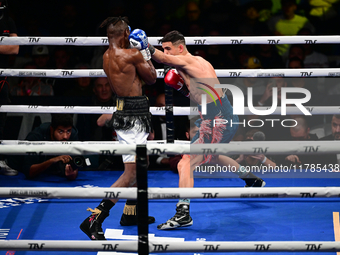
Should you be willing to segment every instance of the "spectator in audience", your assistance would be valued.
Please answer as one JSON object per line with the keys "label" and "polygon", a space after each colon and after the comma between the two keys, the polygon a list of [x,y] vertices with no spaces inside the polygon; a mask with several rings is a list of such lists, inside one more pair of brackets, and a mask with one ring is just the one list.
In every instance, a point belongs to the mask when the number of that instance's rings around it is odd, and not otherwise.
{"label": "spectator in audience", "polygon": [[[87,76],[83,76],[85,77],[81,77],[74,79],[73,78],[74,82],[73,87],[72,87],[66,91],[64,95],[66,96],[81,97],[92,97],[93,93],[93,86],[91,78]],[[75,69],[89,69],[89,65],[85,63],[81,63],[77,65],[76,64]]]}
{"label": "spectator in audience", "polygon": [[[43,46],[37,45],[33,47],[32,52],[32,57],[33,61],[39,70],[40,69],[50,69],[51,67],[49,50],[47,46]],[[41,77],[41,81],[46,84],[50,85],[53,89],[56,80],[55,78],[45,77]]]}
{"label": "spectator in audience", "polygon": [[[331,128],[332,132],[331,134],[324,137],[319,140],[331,141],[336,140],[340,140],[340,115],[337,114],[332,116],[331,124]],[[340,154],[327,154],[329,155],[324,155],[324,163],[327,164],[340,164]]]}
{"label": "spectator in audience", "polygon": [[[273,17],[268,21],[268,25],[270,29],[273,34],[278,36],[285,35],[287,36],[292,35],[296,35],[301,28],[306,27],[314,31],[314,27],[308,20],[306,17],[296,14],[297,6],[296,0],[281,0],[281,4],[283,13],[283,15]],[[276,46],[280,55],[282,56],[287,52],[289,45],[285,44],[278,44]]]}
{"label": "spectator in audience", "polygon": [[[232,60],[231,62],[229,57],[220,57],[222,56],[226,56],[227,52],[225,51],[226,47],[221,45],[208,45],[206,46],[205,47],[206,51],[206,55],[205,59],[210,62],[215,69],[234,68],[235,66]],[[209,32],[209,36],[221,36],[221,33],[216,29],[214,29]],[[235,45],[231,45],[232,47]]]}
{"label": "spectator in audience", "polygon": [[[325,68],[329,67],[328,57],[326,55],[319,52],[315,51],[315,45],[311,43],[306,43],[301,46],[304,48],[305,57],[304,60],[304,66],[307,68]],[[308,35],[306,36],[313,35],[313,34],[310,29],[307,28],[303,28],[299,30],[298,35]]]}
{"label": "spectator in audience", "polygon": [[259,29],[263,26],[262,22],[259,21],[261,8],[262,8],[261,3],[260,1],[251,1],[240,7],[242,8],[240,17],[241,17],[238,23],[238,34],[241,35],[249,36],[258,35],[258,33]]}
{"label": "spectator in audience", "polygon": [[[283,62],[281,57],[278,53],[277,48],[272,44],[258,44],[260,45],[255,45],[255,52],[254,50],[256,57],[260,60],[262,67],[262,68],[266,69],[275,68],[283,68]],[[268,33],[266,34],[262,34],[262,36],[269,36],[270,34]]]}
{"label": "spectator in audience", "polygon": [[179,10],[178,14],[179,13],[182,13],[185,15],[181,15],[182,17],[176,20],[175,23],[175,27],[178,26],[182,27],[181,30],[185,34],[189,34],[189,29],[192,24],[198,24],[199,27],[203,27],[204,24],[203,19],[201,14],[201,10],[199,4],[195,1],[189,0],[191,1],[186,2],[184,8],[184,14],[183,10]]}
{"label": "spectator in audience", "polygon": [[287,83],[284,77],[274,77],[267,80],[266,79],[267,83],[266,88],[260,99],[257,103],[258,106],[271,106],[272,104],[273,87],[276,87],[277,89],[277,98],[279,106],[281,103],[281,90],[283,87],[287,87]]}
{"label": "spectator in audience", "polygon": [[144,31],[147,31],[149,37],[150,36],[159,36],[159,34],[157,34],[157,30],[160,25],[161,25],[161,21],[159,20],[158,13],[155,3],[151,1],[146,1],[148,2],[141,2],[142,6],[141,7],[141,19],[137,22],[139,23],[139,27],[143,28]]}
{"label": "spectator in audience", "polygon": [[[277,166],[273,158],[265,156],[264,154],[248,155],[241,154],[234,160],[241,165],[246,166],[255,166],[259,168],[255,170],[260,170],[262,166],[266,166],[269,167],[269,166],[273,167]],[[264,133],[258,129],[252,129],[245,133],[245,141],[263,141],[267,138],[266,137]]]}
{"label": "spectator in audience", "polygon": [[288,68],[304,68],[304,64],[302,59],[298,57],[295,56],[295,57],[290,58],[288,61]]}
{"label": "spectator in audience", "polygon": [[[58,46],[54,51],[52,67],[54,69],[71,69],[72,65],[72,61],[71,56],[70,49],[67,48],[62,46]],[[71,76],[68,78],[62,78],[55,79],[54,87],[53,87],[55,94],[55,96],[63,96],[67,90],[68,90],[72,87],[73,83],[73,79],[68,79],[73,77]]]}
{"label": "spectator in audience", "polygon": [[[34,76],[30,77],[24,77],[17,86],[11,88],[11,92],[10,92],[12,96],[53,96],[54,92],[52,86],[48,84],[45,84],[40,77],[37,77]],[[37,69],[37,68],[36,64],[32,63],[28,63],[23,67],[26,69]]]}
{"label": "spectator in audience", "polygon": [[287,66],[292,58],[299,58],[302,62],[303,67],[304,65],[305,55],[305,51],[302,45],[296,44],[294,44],[290,46],[288,56]]}
{"label": "spectator in audience", "polygon": [[[77,122],[76,126],[79,132],[79,139],[82,141],[117,141],[117,136],[111,125],[98,125],[97,122],[98,118],[102,115],[98,114],[77,114]],[[115,97],[109,84],[107,77],[99,77],[95,79],[94,84],[93,92],[94,94],[91,99],[91,105],[96,106],[108,107],[112,107],[115,103]],[[93,157],[93,161],[98,163],[99,166],[98,169],[123,169],[124,167],[120,156],[108,156],[101,155]]]}
{"label": "spectator in audience", "polygon": [[[263,78],[266,85],[265,90],[258,100],[254,99],[254,105],[261,106],[272,106],[273,102],[273,88],[276,87],[277,89],[277,96],[275,96],[277,99],[277,105],[280,106],[281,104],[281,92],[282,88],[287,87],[287,78],[281,77],[274,77],[269,79]],[[289,133],[289,129],[280,125],[276,125],[273,127],[271,122],[265,121],[264,122],[263,130],[266,135],[266,139],[270,141],[275,140],[283,140],[287,137]],[[264,116],[248,115],[247,118],[248,120],[253,119],[265,119],[268,117]],[[270,115],[271,119],[276,119],[282,121],[286,117],[281,115]]]}
{"label": "spectator in audience", "polygon": [[32,50],[32,57],[33,61],[39,70],[40,69],[48,69],[49,67],[49,65],[48,65],[50,57],[49,56],[49,50],[47,46],[43,46],[37,45],[38,46],[34,46]]}
{"label": "spectator in audience", "polygon": [[[307,89],[311,94],[311,98],[308,102],[304,103],[304,105],[309,106],[317,106],[322,105],[324,99],[320,93],[317,88],[317,79],[312,77],[311,78],[307,77],[294,77],[288,79],[288,87],[292,87],[301,88]],[[293,57],[289,60],[288,67],[291,68],[304,68],[304,64],[302,59],[298,57]],[[316,116],[312,116],[309,120],[309,125],[314,126],[321,122],[322,122],[323,117],[320,115],[314,115]],[[292,98],[301,98],[301,94],[299,93],[289,93],[289,97]]]}
{"label": "spectator in audience", "polygon": [[[245,77],[241,78],[241,77],[236,79],[235,84],[235,85],[241,89],[245,96],[246,95],[248,94],[248,88],[251,87],[253,88],[253,95],[262,95],[265,90],[265,88],[264,79],[259,78],[255,77]],[[254,56],[249,56],[244,60],[243,64],[243,68],[248,69],[255,69],[262,68],[261,62]],[[230,91],[226,93],[229,95]]]}
{"label": "spectator in audience", "polygon": [[[321,98],[316,86],[316,79],[314,78],[302,77],[295,77],[290,79],[289,78],[288,86],[307,89],[311,94],[311,98],[305,105],[315,106],[317,105],[321,105],[322,103],[323,98]],[[291,68],[304,68],[304,65],[303,60],[298,57],[293,57],[289,60],[288,67]],[[294,93],[290,93],[291,98],[297,98],[301,97],[299,95]]]}
{"label": "spectator in audience", "polygon": [[[103,127],[97,126],[97,120],[100,116],[100,114],[77,114],[77,122],[76,126],[78,130],[79,134],[79,139],[82,141],[111,141],[116,140],[115,134],[111,127],[101,126]],[[94,84],[90,105],[97,106],[105,106],[112,107],[115,103],[115,96],[112,91],[108,81],[107,77],[99,77],[95,79]]]}
{"label": "spectator in audience", "polygon": [[80,19],[79,10],[80,10],[79,5],[77,7],[76,3],[71,2],[73,1],[67,1],[63,2],[61,1],[62,6],[60,6],[59,13],[55,17],[57,22],[56,22],[54,30],[54,34],[58,36],[83,36],[87,35],[87,32],[85,28],[88,24],[86,19]]}
{"label": "spectator in audience", "polygon": [[[313,134],[310,133],[310,129],[309,124],[304,116],[295,116],[295,120],[297,124],[295,127],[291,127],[290,130],[290,136],[287,140],[296,141],[314,141],[318,140],[318,139],[317,135]],[[302,163],[302,167],[305,167],[304,164],[320,164],[321,160],[321,158],[315,155],[310,155],[303,154],[299,155],[286,155],[284,159],[285,160],[285,164],[289,165],[293,164],[294,165],[301,165]]]}
{"label": "spectator in audience", "polygon": [[[73,169],[70,164],[72,157],[68,155],[50,156],[37,154],[39,155],[15,156],[8,156],[7,160],[7,164],[11,167],[25,174],[26,178],[34,178],[44,173],[51,175],[63,176],[70,180],[75,180],[78,174],[78,169]],[[52,114],[52,121],[41,124],[40,126],[28,134],[25,140],[32,141],[78,141],[78,132],[73,125],[73,119],[71,115],[67,114]]]}

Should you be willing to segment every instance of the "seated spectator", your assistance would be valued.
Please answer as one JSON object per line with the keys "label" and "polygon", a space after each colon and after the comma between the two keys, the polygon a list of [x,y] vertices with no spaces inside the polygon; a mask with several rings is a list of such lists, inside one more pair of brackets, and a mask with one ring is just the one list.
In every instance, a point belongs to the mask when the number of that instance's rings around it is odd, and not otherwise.
{"label": "seated spectator", "polygon": [[[97,120],[100,116],[100,114],[77,114],[77,122],[76,126],[78,130],[79,134],[79,139],[82,141],[109,141],[116,140],[116,135],[112,136],[116,133],[112,130],[112,127],[100,126],[97,125]],[[115,103],[115,96],[112,91],[107,78],[105,77],[99,77],[95,79],[92,94],[91,100],[88,105],[99,106],[107,106],[112,107]]]}
{"label": "seated spectator", "polygon": [[[240,154],[235,160],[238,163],[243,166],[255,166],[259,168],[255,170],[260,170],[262,166],[266,166],[269,167],[269,166],[273,167],[277,166],[273,158],[268,156],[268,157],[263,154],[249,155]],[[245,133],[245,141],[264,141],[266,138],[264,133],[258,129],[252,129]]]}
{"label": "seated spectator", "polygon": [[[287,36],[296,35],[300,29],[306,27],[314,31],[314,27],[308,20],[306,17],[296,14],[297,6],[296,0],[281,0],[281,4],[283,13],[283,15],[273,17],[268,21],[268,25],[270,29],[273,34],[278,36],[285,35]],[[287,52],[289,45],[285,44],[278,44],[276,46],[280,55],[282,56]]]}
{"label": "seated spectator", "polygon": [[[98,114],[77,114],[77,119],[76,126],[79,132],[79,139],[82,141],[117,141],[117,137],[116,133],[111,126],[103,125],[99,126],[97,123],[98,118],[102,115]],[[94,80],[93,95],[91,99],[90,105],[97,106],[105,106],[112,107],[115,103],[115,97],[109,84],[107,77],[99,77]],[[99,169],[103,170],[106,169],[123,169],[124,167],[120,156],[113,156],[95,155],[93,157],[93,161],[96,162],[98,161]],[[111,119],[112,115],[109,115],[109,120]]]}
{"label": "seated spectator", "polygon": [[[255,45],[255,54],[256,56],[260,61],[262,65],[262,68],[266,69],[283,68],[284,66],[282,58],[278,53],[276,46],[272,44],[258,44],[260,45]],[[264,31],[260,34],[263,36],[270,36],[269,32]]]}
{"label": "seated spectator", "polygon": [[304,66],[303,59],[302,59],[298,57],[293,57],[289,59],[288,62],[288,68],[304,68]]}
{"label": "seated spectator", "polygon": [[[25,156],[7,156],[7,164],[12,168],[24,173],[27,178],[34,178],[44,173],[46,174],[53,175],[63,176],[70,180],[75,180],[78,174],[78,169],[72,169],[70,162],[73,158],[69,155],[48,156],[46,155],[29,155]],[[28,134],[25,140],[32,141],[78,141],[78,131],[73,125],[73,119],[71,115],[67,114],[52,114],[52,121],[41,124],[40,126]]]}
{"label": "seated spectator", "polygon": [[[288,87],[304,88],[308,90],[311,94],[311,98],[305,105],[315,106],[318,105],[322,105],[322,102],[323,98],[321,97],[316,84],[317,80],[315,78],[301,77],[293,77],[295,78],[288,79]],[[304,68],[304,65],[303,60],[298,57],[294,57],[289,60],[288,68]],[[294,93],[290,93],[290,97],[293,98],[298,98],[301,96]]]}
{"label": "seated spectator", "polygon": [[[264,79],[266,83],[266,87],[265,90],[258,101],[254,101],[254,105],[260,106],[273,106],[273,88],[276,87],[277,89],[277,96],[275,96],[277,99],[277,105],[280,106],[281,104],[281,91],[283,87],[287,87],[287,78],[281,77],[272,77],[274,78]],[[276,125],[273,127],[271,122],[264,121],[263,131],[266,135],[266,139],[270,141],[277,140],[284,140],[288,136],[289,132],[288,128],[281,125]],[[275,119],[280,120],[276,123],[278,123],[285,119],[285,116],[279,115],[270,115],[270,119]],[[253,118],[258,119],[265,119],[269,116],[254,116],[256,115],[251,116],[247,115],[248,120]]]}
{"label": "seated spectator", "polygon": [[[333,115],[331,122],[331,127],[332,133],[320,139],[321,140],[331,141],[336,140],[340,140],[340,115]],[[328,155],[324,155],[324,163],[327,164],[340,164],[340,154],[332,154]]]}
{"label": "seated spectator", "polygon": [[[302,45],[304,49],[305,56],[304,61],[304,66],[307,68],[325,68],[329,67],[328,57],[324,54],[321,53],[317,51],[315,51],[315,46],[316,45],[307,43]],[[303,28],[299,30],[298,35],[313,35],[313,34],[310,29],[306,28]]]}
{"label": "seated spectator", "polygon": [[[234,83],[237,87],[241,89],[244,95],[248,95],[248,88],[251,87],[253,88],[253,95],[256,96],[262,95],[265,90],[265,88],[264,79],[259,78],[255,77],[237,77]],[[255,69],[262,68],[261,62],[256,57],[252,56],[250,56],[245,59],[243,63],[243,68],[248,69]],[[223,89],[227,94],[230,98],[231,92],[228,90]]]}
{"label": "seated spectator", "polygon": [[[13,96],[53,96],[54,92],[52,86],[43,82],[40,77],[23,77],[19,84],[18,85],[11,88],[10,94]],[[28,63],[23,67],[26,69],[37,69],[37,66],[33,63]]]}
{"label": "seated spectator", "polygon": [[[47,46],[46,46],[37,45],[33,47],[32,52],[32,58],[34,63],[37,67],[39,69],[51,69],[50,57],[49,50]],[[51,86],[54,87],[54,86],[56,79],[57,78],[44,77],[42,77],[40,78],[42,82]]]}
{"label": "seated spectator", "polygon": [[[90,77],[80,77],[72,80],[74,80],[74,82],[73,86],[66,91],[64,95],[66,96],[83,97],[91,97],[93,94],[93,90],[92,81]],[[79,69],[89,69],[89,65],[84,63],[80,63],[74,68]]]}
{"label": "seated spectator", "polygon": [[[318,138],[315,134],[311,134],[309,124],[304,116],[297,116],[294,118],[298,124],[294,127],[290,127],[290,136],[287,140],[296,141],[314,141],[318,140]],[[286,155],[284,159],[286,165],[302,165],[303,168],[305,164],[318,164],[322,161],[320,157],[315,155],[310,155],[302,154],[300,155]]]}
{"label": "seated spectator", "polygon": [[38,46],[34,46],[32,50],[32,57],[33,61],[36,65],[38,69],[46,69],[50,67],[48,65],[50,57],[49,56],[49,51],[47,46],[43,46],[37,45]]}
{"label": "seated spectator", "polygon": [[[288,56],[287,65],[289,68],[289,63],[291,60],[292,59],[298,58],[303,62],[302,66],[305,67],[304,65],[305,55],[305,51],[302,45],[296,44],[290,46]],[[290,68],[292,68],[291,66]]]}
{"label": "seated spectator", "polygon": [[[52,67],[54,69],[70,69],[74,66],[72,60],[72,56],[69,49],[63,46],[59,46],[55,48],[53,56]],[[73,86],[73,79],[65,78],[61,79],[55,79],[54,87],[54,91],[56,96],[62,96],[66,93],[64,92],[68,90]]]}
{"label": "seated spectator", "polygon": [[267,83],[266,88],[260,99],[257,104],[259,105],[257,106],[270,106],[272,105],[273,87],[276,87],[277,89],[277,98],[279,106],[281,103],[281,90],[283,87],[287,87],[287,83],[285,79],[282,77],[274,77],[267,80],[266,79]]}

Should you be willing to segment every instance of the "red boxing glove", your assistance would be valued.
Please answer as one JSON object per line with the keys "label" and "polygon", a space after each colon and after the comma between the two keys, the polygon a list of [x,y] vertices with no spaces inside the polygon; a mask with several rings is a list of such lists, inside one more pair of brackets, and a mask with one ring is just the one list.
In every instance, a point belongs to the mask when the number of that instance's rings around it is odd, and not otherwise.
{"label": "red boxing glove", "polygon": [[183,94],[184,96],[189,97],[190,95],[190,93],[183,79],[178,73],[176,69],[173,69],[169,70],[164,79],[165,84],[175,89]]}

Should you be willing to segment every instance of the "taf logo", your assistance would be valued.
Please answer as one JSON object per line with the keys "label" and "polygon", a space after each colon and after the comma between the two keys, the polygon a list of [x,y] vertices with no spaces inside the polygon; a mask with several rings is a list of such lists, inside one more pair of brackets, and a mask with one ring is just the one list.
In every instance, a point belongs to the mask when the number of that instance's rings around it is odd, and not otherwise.
{"label": "taf logo", "polygon": [[29,249],[43,249],[43,247],[45,244],[46,243],[41,243],[39,246],[39,243],[28,243],[29,245]]}
{"label": "taf logo", "polygon": [[255,250],[261,251],[259,250],[268,251],[271,245],[271,244],[266,245],[264,244],[255,244],[255,248],[256,246]]}
{"label": "taf logo", "polygon": [[244,40],[239,40],[231,39],[231,44],[242,44],[242,41]]}
{"label": "taf logo", "polygon": [[116,251],[119,244],[115,244],[114,246],[111,244],[102,244],[103,246],[103,251]]}
{"label": "taf logo", "polygon": [[108,191],[104,191],[105,195],[105,198],[118,198],[121,192],[116,192],[118,193]]}
{"label": "taf logo", "polygon": [[232,77],[239,77],[241,73],[242,72],[229,72],[231,78]]}
{"label": "taf logo", "polygon": [[203,194],[203,198],[217,198],[217,195],[220,193],[201,193]]}
{"label": "taf logo", "polygon": [[202,40],[198,39],[199,40],[194,40],[194,43],[195,45],[199,44],[203,45],[204,43],[205,45],[206,39]]}
{"label": "taf logo", "polygon": [[215,245],[217,246],[211,245],[203,245],[204,247],[204,251],[217,251],[218,250],[220,245]]}
{"label": "taf logo", "polygon": [[279,39],[277,40],[268,40],[268,44],[277,44],[281,41]]}
{"label": "taf logo", "polygon": [[154,251],[166,251],[168,249],[169,245],[170,244],[166,244],[164,247],[162,244],[153,244],[154,248]]}
{"label": "taf logo", "polygon": [[61,71],[63,76],[72,76],[74,71]]}
{"label": "taf logo", "polygon": [[28,37],[29,43],[38,43],[39,42],[41,38],[30,37],[29,39]]}
{"label": "taf logo", "polygon": [[78,38],[65,38],[65,42],[68,43],[75,43],[77,39]]}
{"label": "taf logo", "polygon": [[304,152],[309,153],[318,152],[318,150],[320,146],[315,146],[317,147],[311,146],[302,146],[306,149],[305,150]]}
{"label": "taf logo", "polygon": [[306,244],[307,247],[306,248],[307,251],[319,251],[322,245],[323,244],[317,244],[319,245],[313,244]]}
{"label": "taf logo", "polygon": [[300,193],[302,198],[312,198],[313,197],[314,198],[317,193],[310,193],[306,192],[308,193]]}

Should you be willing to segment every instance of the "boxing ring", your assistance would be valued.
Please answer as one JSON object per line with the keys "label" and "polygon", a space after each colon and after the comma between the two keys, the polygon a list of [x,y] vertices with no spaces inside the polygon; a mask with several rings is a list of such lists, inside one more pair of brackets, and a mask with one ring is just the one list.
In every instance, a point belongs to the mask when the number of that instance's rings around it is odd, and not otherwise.
{"label": "boxing ring", "polygon": [[[253,147],[266,148],[267,154],[302,154],[311,153],[305,149],[310,147],[315,154],[337,153],[340,151],[337,141],[252,142],[233,142],[229,144],[206,144],[191,146],[186,142],[172,144],[161,141],[151,142],[146,145],[121,145],[114,142],[68,142],[64,144],[53,142],[36,142],[3,140],[0,145],[0,154],[15,155],[25,155],[29,153],[39,153],[45,155],[65,154],[74,155],[97,155],[108,151],[113,155],[137,154],[137,188],[104,188],[85,185],[91,183],[104,184],[95,173],[80,173],[80,180],[66,183],[50,180],[49,187],[38,181],[39,187],[31,187],[32,181],[13,181],[13,177],[4,177],[0,184],[7,186],[0,188],[0,198],[15,199],[30,199],[37,204],[34,211],[28,208],[30,214],[48,211],[49,201],[59,201],[60,211],[74,210],[73,220],[66,220],[60,215],[47,221],[48,215],[43,215],[42,223],[53,224],[49,231],[34,223],[33,215],[29,222],[36,232],[40,230],[47,239],[26,238],[35,235],[26,230],[25,237],[21,237],[22,229],[16,237],[8,232],[6,221],[20,214],[20,209],[29,204],[20,202],[12,209],[0,208],[7,211],[0,231],[6,238],[0,238],[0,249],[8,254],[41,254],[41,251],[48,251],[52,254],[69,254],[65,251],[71,251],[75,254],[86,252],[99,252],[96,254],[126,254],[125,252],[137,254],[161,253],[165,254],[178,253],[211,254],[223,252],[228,253],[276,252],[291,254],[291,252],[317,252],[321,254],[340,254],[340,236],[339,207],[340,188],[337,180],[339,171],[327,171],[327,179],[321,171],[309,171],[313,174],[319,174],[320,179],[315,178],[296,180],[274,180],[263,188],[234,188],[242,186],[240,180],[230,179],[195,180],[195,188],[176,188],[177,184],[176,174],[147,172],[145,161],[146,155],[177,154],[257,154]],[[78,227],[84,216],[77,214],[86,207],[78,208],[86,200],[104,198],[135,199],[145,208],[138,216],[138,235],[116,240],[98,241],[88,241]],[[148,207],[149,201],[151,205],[150,216],[155,212],[174,208],[174,202],[180,198],[193,198],[192,204],[201,206],[210,212],[192,207],[192,214],[199,223],[186,230],[158,231],[146,224],[149,212]],[[186,37],[187,45],[296,44],[340,43],[340,36],[230,37]],[[340,68],[319,68],[315,69],[248,69],[216,70],[218,77],[329,77],[340,76]],[[16,44],[21,45],[54,45],[101,46],[109,44],[105,37],[1,37],[0,45]],[[78,113],[97,114],[112,113],[116,107],[45,106],[35,105],[1,105],[0,112],[43,113]],[[0,76],[72,78],[87,76],[92,77],[105,77],[103,70],[97,69],[88,70],[0,69]],[[314,115],[339,114],[340,106],[307,106],[307,110]],[[173,115],[189,115],[198,110],[188,107],[173,107]],[[64,225],[64,220],[71,232],[53,235],[54,224]],[[150,107],[153,115],[169,114],[169,107]],[[107,186],[111,185],[115,179],[110,174],[118,178],[121,172],[113,173],[104,172],[101,179],[111,179]],[[212,229],[228,233],[228,237],[221,234],[216,235],[217,240],[208,240]],[[298,107],[287,107],[287,114],[302,114]],[[120,216],[122,204],[118,203],[110,214]],[[291,228],[290,239],[283,236],[285,227]],[[294,215],[295,204],[304,208],[298,215]],[[105,231],[105,236],[115,236],[117,229]],[[149,42],[154,45],[158,45],[158,37],[150,37]],[[118,218],[104,222],[103,227],[116,221],[117,226]],[[163,69],[157,70],[158,79],[163,77]],[[226,202],[227,206],[221,209],[216,203]],[[245,223],[253,221],[251,216],[255,216],[254,227]],[[272,114],[280,114],[282,108],[278,107]],[[191,237],[178,238],[187,231]],[[269,228],[266,224],[276,225],[276,229]],[[137,228],[126,227],[129,233]],[[245,115],[252,113],[246,106]],[[155,214],[157,223],[166,219],[159,219]],[[223,217],[227,218],[231,223],[223,221]],[[276,217],[285,222],[279,224]],[[160,181],[159,174],[166,180]],[[157,233],[150,234],[149,228]],[[299,225],[293,216],[298,217]],[[274,240],[280,237],[285,241]],[[264,110],[268,107],[257,107]],[[309,224],[305,225],[309,216]],[[191,240],[193,235],[197,240]],[[25,186],[16,185],[21,183]]]}

